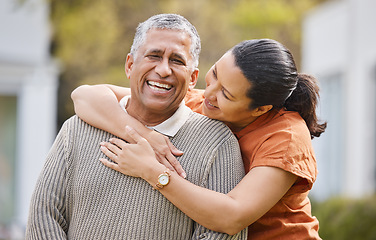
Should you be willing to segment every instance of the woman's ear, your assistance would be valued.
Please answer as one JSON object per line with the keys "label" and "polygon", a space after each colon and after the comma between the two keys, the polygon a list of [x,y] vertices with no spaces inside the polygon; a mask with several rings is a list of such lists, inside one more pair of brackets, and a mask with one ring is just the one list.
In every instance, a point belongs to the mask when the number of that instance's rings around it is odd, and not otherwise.
{"label": "woman's ear", "polygon": [[273,108],[273,105],[266,105],[258,107],[253,110],[252,109],[252,114],[256,117],[258,117],[269,111]]}

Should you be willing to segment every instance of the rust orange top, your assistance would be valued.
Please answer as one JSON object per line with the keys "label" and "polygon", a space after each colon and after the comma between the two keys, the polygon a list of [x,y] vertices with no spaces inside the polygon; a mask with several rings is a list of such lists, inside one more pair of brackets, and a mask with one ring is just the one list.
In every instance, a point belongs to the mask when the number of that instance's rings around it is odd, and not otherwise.
{"label": "rust orange top", "polygon": [[[320,239],[318,233],[319,223],[317,219],[311,215],[311,205],[308,194],[312,186],[316,179],[317,173],[316,161],[312,145],[309,131],[304,121],[297,112],[282,110],[273,110],[261,116],[242,130],[234,133],[238,138],[246,173],[256,166],[265,166],[276,167],[292,173],[299,177],[294,184],[278,203],[263,216],[255,222],[249,226],[248,239]],[[202,113],[203,95],[203,91],[194,89],[188,92],[185,101],[187,106],[198,113]]]}

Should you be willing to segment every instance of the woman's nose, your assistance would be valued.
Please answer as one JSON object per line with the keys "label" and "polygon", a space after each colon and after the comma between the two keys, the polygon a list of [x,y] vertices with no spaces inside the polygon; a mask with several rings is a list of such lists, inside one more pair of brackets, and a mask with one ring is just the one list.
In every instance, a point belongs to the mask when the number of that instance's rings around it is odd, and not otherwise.
{"label": "woman's nose", "polygon": [[206,85],[205,93],[204,94],[205,98],[210,99],[208,100],[215,101],[216,99],[216,94],[218,87],[215,81],[206,81],[207,84]]}

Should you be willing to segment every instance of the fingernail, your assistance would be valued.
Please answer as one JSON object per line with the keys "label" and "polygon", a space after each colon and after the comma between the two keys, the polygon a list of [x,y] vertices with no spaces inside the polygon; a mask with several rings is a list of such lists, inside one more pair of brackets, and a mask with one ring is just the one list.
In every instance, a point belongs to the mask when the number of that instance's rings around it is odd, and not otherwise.
{"label": "fingernail", "polygon": [[185,179],[187,176],[185,172],[183,172],[182,175],[183,178]]}

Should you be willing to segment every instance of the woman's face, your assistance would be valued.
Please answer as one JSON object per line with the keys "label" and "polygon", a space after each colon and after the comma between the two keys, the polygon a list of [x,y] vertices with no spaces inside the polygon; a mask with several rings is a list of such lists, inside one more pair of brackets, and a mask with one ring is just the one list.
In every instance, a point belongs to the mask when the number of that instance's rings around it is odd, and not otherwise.
{"label": "woman's face", "polygon": [[235,60],[231,51],[223,55],[208,72],[205,78],[206,84],[206,89],[204,94],[205,98],[203,109],[203,113],[210,118],[219,120],[225,122],[233,131],[237,131],[243,128],[256,119],[251,110],[248,108],[251,101],[246,95],[246,93],[249,89],[252,86],[242,73],[239,67],[235,66]]}

